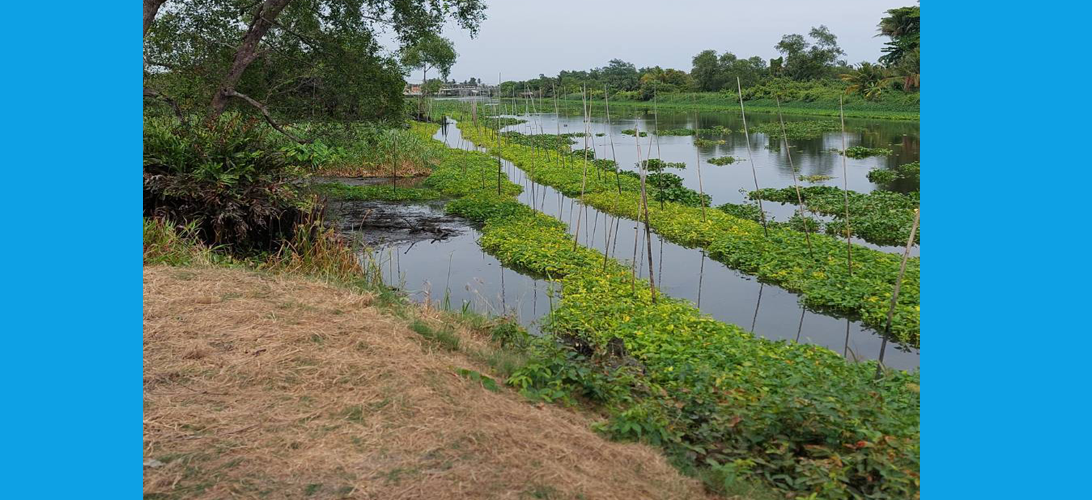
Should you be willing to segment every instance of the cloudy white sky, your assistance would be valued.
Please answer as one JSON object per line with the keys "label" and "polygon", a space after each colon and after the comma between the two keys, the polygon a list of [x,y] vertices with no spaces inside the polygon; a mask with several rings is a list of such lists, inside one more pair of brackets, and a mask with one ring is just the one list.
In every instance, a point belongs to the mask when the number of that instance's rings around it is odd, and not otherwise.
{"label": "cloudy white sky", "polygon": [[459,57],[450,77],[460,82],[473,76],[493,83],[501,72],[505,80],[533,78],[542,73],[552,77],[562,69],[573,70],[604,66],[611,58],[620,58],[641,67],[657,65],[689,70],[691,57],[702,50],[730,51],[741,57],[760,56],[767,59],[778,55],[774,47],[784,33],[806,33],[813,26],[826,25],[835,33],[850,62],[873,61],[881,55],[880,50],[886,38],[875,37],[878,21],[887,9],[918,4],[913,0],[765,0],[753,1],[677,0],[553,0],[544,3],[515,0],[487,0],[487,19],[481,26],[478,37],[471,39],[466,32],[451,27],[443,34],[454,41]]}

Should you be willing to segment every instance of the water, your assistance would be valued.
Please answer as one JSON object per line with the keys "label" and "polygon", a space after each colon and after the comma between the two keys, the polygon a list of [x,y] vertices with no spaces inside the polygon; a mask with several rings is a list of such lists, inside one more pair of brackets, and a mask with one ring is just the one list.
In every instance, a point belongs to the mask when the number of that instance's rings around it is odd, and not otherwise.
{"label": "water", "polygon": [[[620,133],[627,128],[648,132],[648,137],[640,138],[641,157],[685,163],[688,168],[667,170],[683,178],[683,186],[699,191],[698,169],[694,165],[700,161],[702,191],[712,197],[712,206],[728,203],[747,203],[745,193],[755,189],[755,175],[760,188],[784,188],[794,186],[789,153],[801,187],[826,185],[844,188],[841,131],[823,133],[818,139],[791,140],[788,152],[781,146],[781,137],[751,132],[749,150],[739,112],[658,110],[628,107],[612,108],[609,127],[601,106],[593,110],[589,127],[588,147],[594,149],[597,158],[616,159],[621,169],[637,172],[637,137]],[[846,119],[846,148],[858,146],[890,149],[894,154],[857,159],[846,158],[846,176],[849,190],[865,193],[878,189],[866,176],[873,168],[889,168],[919,160],[919,127],[917,122]],[[523,114],[523,104],[516,110],[509,102],[507,109],[502,105],[501,110],[519,114],[503,115],[528,120],[524,123],[507,127],[502,130],[533,134],[579,133],[584,131],[583,115],[578,111],[562,109],[560,115],[550,112]],[[732,134],[714,137],[726,141],[723,145],[695,146],[693,136],[658,136],[651,133],[658,129],[727,127]],[[796,205],[764,201],[763,208],[773,220],[786,221],[799,209]],[[777,114],[747,112],[748,128],[767,123],[777,123]],[[854,238],[853,243],[883,251],[901,254],[906,248],[876,245]],[[719,166],[708,163],[709,158],[732,156],[738,161],[729,165]],[[784,116],[785,121],[837,120],[837,118]],[[804,182],[799,176],[826,175],[833,179],[817,182]],[[573,149],[584,148],[584,138],[576,137]],[[907,191],[917,186],[896,185],[896,189]],[[919,256],[920,246],[911,249],[911,256]],[[748,160],[749,154],[754,159],[754,175]],[[814,218],[827,221],[831,218],[808,214]]]}
{"label": "water", "polygon": [[[859,322],[805,310],[800,304],[798,295],[772,285],[767,285],[708,258],[702,250],[685,248],[652,235],[655,280],[660,290],[670,296],[690,300],[709,316],[741,327],[767,339],[782,339],[822,345],[851,359],[877,359],[882,338]],[[480,234],[471,227],[461,224],[457,235],[438,240],[385,236],[387,242],[373,242],[384,262],[387,283],[403,287],[415,301],[439,303],[447,293],[449,308],[458,310],[464,304],[475,311],[496,314],[510,314],[533,332],[540,331],[539,319],[550,311],[556,300],[559,285],[506,269],[499,261],[483,252],[476,242]],[[510,180],[525,187],[519,201],[569,224],[570,234],[575,234],[577,217],[580,221],[580,244],[602,251],[608,247],[611,256],[625,262],[632,261],[635,251],[634,238],[637,233],[636,254],[641,277],[649,276],[644,231],[636,232],[635,221],[615,218],[580,204],[553,189],[533,182],[519,168],[504,160],[503,167]],[[894,368],[914,371],[919,365],[919,350],[891,344],[885,353],[885,365]],[[443,127],[435,137],[453,147],[471,148],[453,124]],[[442,206],[435,204],[413,209],[442,217]],[[765,174],[772,181],[780,170],[768,167]],[[691,137],[662,137],[661,152],[666,139],[690,141]],[[387,204],[390,210],[403,210],[401,206]],[[704,185],[710,183],[703,167]],[[632,128],[627,126],[613,123],[614,128]],[[417,222],[410,220],[405,231]],[[751,181],[749,164],[746,178]],[[664,155],[664,160],[676,161]]]}

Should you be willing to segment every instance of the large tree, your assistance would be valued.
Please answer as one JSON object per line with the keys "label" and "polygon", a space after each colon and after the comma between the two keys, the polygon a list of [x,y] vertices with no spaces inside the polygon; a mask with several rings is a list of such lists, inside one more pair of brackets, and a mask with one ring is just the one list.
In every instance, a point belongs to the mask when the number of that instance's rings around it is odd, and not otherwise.
{"label": "large tree", "polygon": [[439,71],[443,79],[447,78],[457,58],[457,54],[451,41],[436,34],[427,34],[412,44],[402,49],[400,56],[401,62],[408,69],[422,69],[422,94],[419,100],[418,113],[423,113],[424,94],[437,92],[440,88],[435,85],[430,85],[427,75],[430,69],[435,69]]}
{"label": "large tree", "polygon": [[774,46],[784,57],[784,73],[796,80],[808,80],[819,79],[831,76],[839,57],[845,53],[837,44],[837,37],[824,25],[810,29],[809,35],[810,41],[800,34],[792,34],[784,35],[779,43]]}
{"label": "large tree", "polygon": [[381,31],[391,32],[403,47],[439,32],[449,20],[474,34],[484,17],[484,0],[429,0],[418,2],[394,0],[145,0],[145,96],[172,103],[180,115],[201,114],[214,120],[230,106],[257,111],[278,129],[274,116],[310,113],[337,119],[362,119],[388,117],[401,112],[402,79],[399,64],[384,53],[375,36]]}

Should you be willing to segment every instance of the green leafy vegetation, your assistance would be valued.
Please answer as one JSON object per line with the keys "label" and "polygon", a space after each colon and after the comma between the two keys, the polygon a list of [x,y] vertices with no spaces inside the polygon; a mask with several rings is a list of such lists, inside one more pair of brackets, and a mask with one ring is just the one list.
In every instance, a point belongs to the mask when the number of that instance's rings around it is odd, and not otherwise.
{"label": "green leafy vegetation", "polygon": [[[603,406],[610,417],[598,429],[612,438],[643,441],[663,447],[680,461],[725,481],[756,481],[783,491],[805,495],[811,491],[832,498],[868,495],[883,499],[911,496],[918,490],[918,376],[894,371],[874,381],[875,363],[849,363],[826,348],[758,339],[736,326],[721,323],[699,313],[690,303],[659,295],[654,303],[646,281],[633,279],[627,268],[591,249],[574,247],[563,223],[508,198],[482,193],[451,202],[448,210],[483,223],[481,246],[506,264],[561,281],[564,290],[559,307],[547,318],[546,329],[562,342],[532,342],[526,364],[513,372],[506,382],[531,399],[553,402],[589,401]],[[577,339],[588,348],[574,349],[564,339]]]}
{"label": "green leafy vegetation", "polygon": [[860,146],[856,146],[849,148],[844,152],[847,157],[858,159],[873,156],[888,156],[892,154],[891,150],[883,148],[871,148]]}
{"label": "green leafy vegetation", "polygon": [[654,131],[654,135],[671,136],[691,136],[696,134],[698,132],[694,129],[679,128],[677,129],[670,129],[658,130]]}
{"label": "green leafy vegetation", "polygon": [[709,158],[708,163],[719,166],[729,165],[734,163],[738,161],[737,159],[731,156],[723,156],[721,157]]}
{"label": "green leafy vegetation", "polygon": [[[624,135],[635,136],[638,132],[634,129],[624,129],[620,132]],[[645,137],[647,136],[647,132],[643,131],[640,132],[640,137]]]}
{"label": "green leafy vegetation", "polygon": [[726,143],[726,141],[722,139],[707,139],[697,137],[693,139],[693,145],[700,147],[709,147],[718,145],[722,145]]}
{"label": "green leafy vegetation", "polygon": [[[863,322],[877,328],[883,327],[900,262],[899,256],[858,246],[853,248],[854,268],[851,276],[845,267],[845,243],[836,237],[819,234],[811,235],[811,252],[803,234],[790,228],[772,227],[767,238],[761,224],[719,211],[707,211],[705,218],[699,205],[665,202],[661,206],[650,204],[651,228],[666,239],[685,246],[705,248],[714,260],[800,294],[808,306],[833,312],[860,316]],[[512,143],[498,144],[494,138],[459,121],[464,137],[515,163],[537,182],[554,187],[566,195],[575,196],[581,192],[582,180],[581,171],[566,164],[557,165],[550,160],[547,152]],[[586,203],[608,213],[636,220],[640,185],[636,177],[619,175],[587,176],[583,197]],[[919,259],[913,257],[909,262],[893,320],[892,335],[900,341],[916,345],[919,337]]]}
{"label": "green leafy vegetation", "polygon": [[770,122],[758,124],[751,127],[751,133],[764,133],[779,144],[783,136],[787,136],[789,140],[800,140],[815,139],[821,137],[825,132],[841,131],[841,126],[838,121],[830,120],[810,120],[806,121],[789,121],[784,123],[784,135],[779,122]]}
{"label": "green leafy vegetation", "polygon": [[913,191],[917,191],[920,183],[920,166],[919,162],[915,162],[899,165],[891,169],[871,169],[867,175],[868,180],[884,187],[889,188],[897,184],[907,184],[913,187]]}
{"label": "green leafy vegetation", "polygon": [[335,182],[312,184],[309,189],[320,196],[343,200],[369,201],[376,200],[398,202],[408,202],[432,200],[442,198],[442,194],[434,190],[415,187],[399,187],[388,184],[378,185],[351,185]]}
{"label": "green leafy vegetation", "polygon": [[803,175],[799,178],[805,182],[814,183],[822,182],[833,179],[834,177],[826,175],[816,174],[814,175]]}
{"label": "green leafy vegetation", "polygon": [[[887,191],[876,191],[866,194],[849,191],[849,204],[851,234],[878,245],[905,246],[910,232],[915,210],[921,204],[917,193],[906,194]],[[809,210],[834,217],[835,221],[826,224],[826,232],[832,235],[845,235],[845,191],[833,186],[811,186],[800,189],[800,194]],[[773,189],[765,188],[749,193],[750,198],[792,204],[798,203],[797,193],[794,188]],[[920,225],[915,235],[915,242],[920,244]]]}

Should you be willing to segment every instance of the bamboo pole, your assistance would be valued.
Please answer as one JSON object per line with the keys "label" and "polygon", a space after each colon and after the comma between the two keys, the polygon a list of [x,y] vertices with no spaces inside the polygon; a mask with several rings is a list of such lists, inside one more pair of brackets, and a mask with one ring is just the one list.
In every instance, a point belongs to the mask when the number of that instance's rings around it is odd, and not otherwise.
{"label": "bamboo pole", "polygon": [[899,273],[894,286],[892,297],[886,319],[883,338],[875,378],[881,377],[883,366],[883,360],[895,309],[902,281],[905,271],[911,248],[913,244],[920,217],[920,209],[915,209],[915,215],[911,230],[901,263]]}
{"label": "bamboo pole", "polygon": [[[706,210],[701,170],[700,150],[695,143],[695,152],[696,166],[699,183],[699,201],[701,206],[703,222],[707,222],[706,214]],[[698,131],[701,129],[700,124],[700,112],[695,105],[695,133],[694,138],[698,139]]]}
{"label": "bamboo pole", "polygon": [[843,106],[844,96],[840,96],[840,110],[841,128],[843,173],[845,210],[845,230],[847,246],[847,269],[850,276],[852,276],[852,254],[851,231],[848,190],[848,180],[847,169],[844,112]]}
{"label": "bamboo pole", "polygon": [[641,194],[641,204],[643,207],[645,222],[645,239],[648,250],[649,272],[649,277],[651,297],[652,302],[656,303],[656,293],[653,269],[652,242],[651,244],[650,218],[648,208],[646,186],[646,171],[641,161],[639,141],[640,136],[639,123],[635,125],[635,136],[637,147],[637,159],[640,166]]}
{"label": "bamboo pole", "polygon": [[622,192],[620,182],[620,165],[618,165],[614,142],[613,141],[612,127],[609,112],[608,86],[604,86],[604,97],[606,112],[606,117],[608,133],[608,136],[610,143],[612,155],[612,159],[615,163],[616,184],[619,194]]}
{"label": "bamboo pole", "polygon": [[[746,122],[745,112],[742,97],[742,92],[739,78],[737,76],[737,87],[745,135],[745,139],[747,144],[749,160],[753,175],[755,187],[756,191],[760,189],[758,183],[756,170],[753,159],[753,155],[749,139],[749,134]],[[758,198],[758,204],[760,211],[760,219],[764,229],[765,236],[769,237],[767,224],[761,198]]]}
{"label": "bamboo pole", "polygon": [[[584,201],[587,176],[587,169],[588,153],[587,144],[588,140],[587,133],[589,124],[588,121],[588,114],[586,94],[586,85],[582,90],[582,97],[584,116],[584,128],[585,132],[584,141],[584,158],[581,190],[580,201],[581,207],[586,206]],[[578,245],[581,222],[581,218],[582,211],[580,207],[577,207],[577,216],[573,246],[574,252]]]}
{"label": "bamboo pole", "polygon": [[793,164],[790,148],[779,102],[779,98],[775,96],[775,101],[777,104],[778,116],[783,135],[783,139],[785,150],[789,163],[795,190],[798,197],[798,204],[801,217],[803,220],[805,236],[808,247],[809,256],[813,257],[812,247],[810,239],[810,230],[808,226],[809,219],[806,215],[806,205],[803,200],[799,185],[797,179],[796,170]]}

